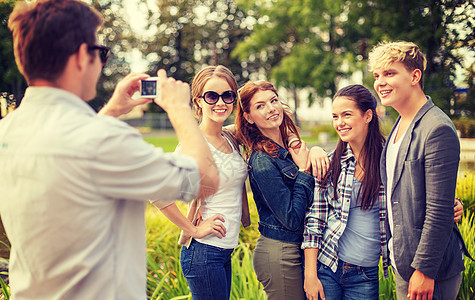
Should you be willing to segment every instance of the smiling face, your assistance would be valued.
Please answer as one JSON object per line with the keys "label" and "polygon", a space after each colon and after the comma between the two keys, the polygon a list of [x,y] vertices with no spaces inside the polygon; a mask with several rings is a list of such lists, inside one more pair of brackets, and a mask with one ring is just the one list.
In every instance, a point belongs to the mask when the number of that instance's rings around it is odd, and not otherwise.
{"label": "smiling face", "polygon": [[372,111],[368,110],[363,113],[358,107],[356,102],[350,98],[341,96],[335,98],[333,102],[332,109],[333,125],[339,136],[342,141],[347,142],[353,147],[358,145],[359,149],[363,145],[368,133],[369,122],[372,120]]}
{"label": "smiling face", "polygon": [[266,132],[272,131],[279,130],[279,127],[282,123],[284,110],[282,104],[275,93],[271,90],[260,90],[255,93],[250,102],[249,113],[245,113],[245,117],[248,122],[256,125],[263,135],[270,137]]}
{"label": "smiling face", "polygon": [[375,68],[373,72],[374,80],[374,88],[384,106],[391,106],[399,111],[398,108],[404,105],[410,97],[414,86],[418,86],[419,83],[414,81],[415,76],[421,71],[417,69],[411,72],[407,70],[405,66],[400,62],[395,62],[384,68]]}
{"label": "smiling face", "polygon": [[[226,104],[221,97],[220,97],[216,103],[211,105],[206,103],[203,98],[199,98],[198,104],[202,110],[202,122],[208,122],[210,121],[222,124],[229,116],[232,112],[233,108],[233,104]],[[209,79],[204,86],[203,90],[202,95],[209,91],[214,91],[220,95],[227,91],[232,90],[226,80],[220,77],[215,76]]]}

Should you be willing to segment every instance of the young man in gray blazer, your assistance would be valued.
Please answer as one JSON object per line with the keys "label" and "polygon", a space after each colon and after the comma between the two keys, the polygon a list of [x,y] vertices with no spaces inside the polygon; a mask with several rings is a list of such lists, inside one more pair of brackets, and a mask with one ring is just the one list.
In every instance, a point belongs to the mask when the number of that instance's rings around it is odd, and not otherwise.
{"label": "young man in gray blazer", "polygon": [[399,299],[455,299],[458,293],[464,268],[463,253],[468,254],[453,217],[455,192],[460,151],[460,145],[453,122],[423,93],[423,74],[427,61],[415,43],[406,42],[380,43],[369,55],[369,63],[375,79],[374,88],[384,106],[392,106],[400,115],[389,136],[381,157],[381,174],[383,183],[386,188],[390,234],[389,246],[391,261],[396,277],[397,294]]}

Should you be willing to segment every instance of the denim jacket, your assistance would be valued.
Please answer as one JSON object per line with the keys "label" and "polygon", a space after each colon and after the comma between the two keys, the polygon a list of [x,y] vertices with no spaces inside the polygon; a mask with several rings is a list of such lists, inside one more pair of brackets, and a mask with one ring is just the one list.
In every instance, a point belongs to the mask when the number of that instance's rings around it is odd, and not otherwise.
{"label": "denim jacket", "polygon": [[276,157],[271,157],[268,153],[257,151],[253,151],[248,162],[250,167],[249,174],[250,183],[259,216],[259,232],[265,237],[281,241],[301,244],[303,240],[304,220],[305,214],[313,199],[314,187],[314,178],[310,175],[298,171],[298,167],[294,163],[290,154],[287,150],[279,146],[279,155]]}

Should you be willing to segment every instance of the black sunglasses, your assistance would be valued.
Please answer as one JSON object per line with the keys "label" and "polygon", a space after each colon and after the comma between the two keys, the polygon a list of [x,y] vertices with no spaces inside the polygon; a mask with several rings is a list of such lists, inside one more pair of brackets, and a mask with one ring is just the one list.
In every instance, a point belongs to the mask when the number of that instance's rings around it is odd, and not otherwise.
{"label": "black sunglasses", "polygon": [[94,46],[90,46],[87,48],[91,51],[95,50],[99,50],[99,56],[102,64],[105,65],[107,61],[110,49],[110,48],[105,46],[93,45]]}
{"label": "black sunglasses", "polygon": [[216,92],[212,91],[208,91],[203,94],[203,96],[201,96],[207,104],[211,105],[216,104],[219,100],[220,96],[226,105],[227,104],[231,104],[235,102],[236,98],[236,94],[233,90],[224,91],[221,95]]}

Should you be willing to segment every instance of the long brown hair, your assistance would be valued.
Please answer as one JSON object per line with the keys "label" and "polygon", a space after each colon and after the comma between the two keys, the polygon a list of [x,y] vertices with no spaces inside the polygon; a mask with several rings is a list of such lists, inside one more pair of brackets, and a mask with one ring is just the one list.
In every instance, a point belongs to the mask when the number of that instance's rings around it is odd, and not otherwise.
{"label": "long brown hair", "polygon": [[[255,150],[265,152],[274,157],[278,156],[278,146],[270,139],[262,134],[255,124],[251,124],[244,118],[244,113],[250,114],[250,103],[255,94],[259,91],[265,91],[269,90],[274,92],[277,97],[278,94],[275,88],[270,82],[264,81],[253,82],[249,81],[239,90],[239,93],[237,109],[237,115],[235,121],[236,131],[236,135],[240,142],[244,145],[245,151],[247,157]],[[284,108],[283,121],[279,128],[285,147],[287,148],[287,140],[290,132],[300,138],[297,127],[294,123],[291,117],[292,114],[289,107],[284,102],[282,104]]]}
{"label": "long brown hair", "polygon": [[[367,210],[373,207],[378,200],[378,196],[381,183],[380,174],[380,159],[385,139],[380,130],[379,118],[376,112],[377,102],[375,98],[368,89],[361,85],[350,85],[339,90],[332,99],[334,100],[338,97],[345,97],[354,101],[361,112],[364,113],[368,110],[372,111],[372,118],[368,125],[368,132],[359,158],[363,163],[364,174],[361,187],[358,196],[357,202],[361,203],[361,210]],[[341,170],[341,157],[347,148],[347,142],[344,142],[340,139],[334,152],[332,160],[330,164],[329,170],[325,176],[322,185],[331,180],[334,188],[334,196],[336,200],[338,196],[338,187],[337,189],[338,180]]]}

